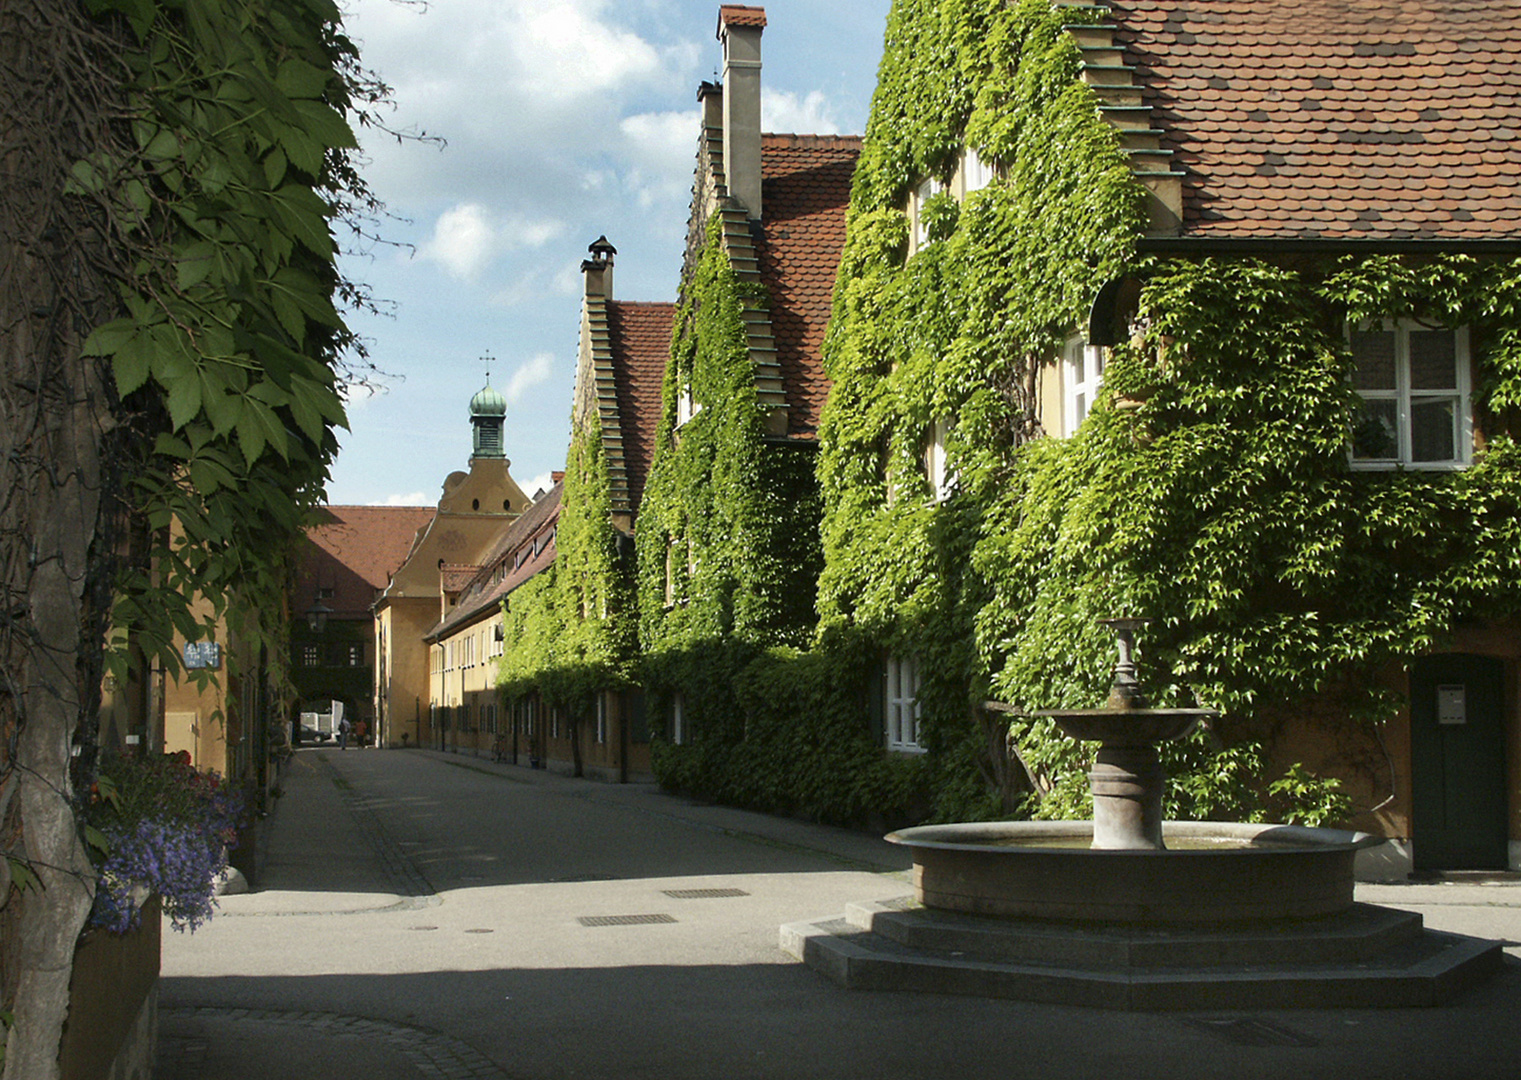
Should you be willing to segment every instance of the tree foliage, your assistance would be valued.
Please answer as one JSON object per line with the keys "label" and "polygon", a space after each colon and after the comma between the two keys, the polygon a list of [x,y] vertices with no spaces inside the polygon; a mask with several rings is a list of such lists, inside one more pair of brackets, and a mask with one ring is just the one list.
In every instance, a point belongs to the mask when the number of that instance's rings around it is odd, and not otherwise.
{"label": "tree foliage", "polygon": [[[24,867],[37,887],[19,894],[5,877],[6,998],[16,1001],[5,1076],[53,1076],[72,948],[94,885],[74,821],[70,795],[93,769],[93,734],[108,622],[125,629],[145,655],[174,671],[173,634],[195,640],[224,616],[255,653],[282,658],[283,596],[290,552],[336,447],[344,348],[353,344],[333,300],[363,301],[363,290],[343,280],[335,266],[334,218],[360,219],[377,208],[357,173],[351,115],[365,119],[386,90],[363,72],[328,0],[22,0],[3,9],[0,142],[8,183],[0,260],[4,377],[0,395],[0,482],[5,571],[0,641],[5,653],[0,713],[5,735],[0,800],[8,867]],[[191,614],[196,599],[209,602],[209,620]],[[70,746],[82,746],[70,776]]]}

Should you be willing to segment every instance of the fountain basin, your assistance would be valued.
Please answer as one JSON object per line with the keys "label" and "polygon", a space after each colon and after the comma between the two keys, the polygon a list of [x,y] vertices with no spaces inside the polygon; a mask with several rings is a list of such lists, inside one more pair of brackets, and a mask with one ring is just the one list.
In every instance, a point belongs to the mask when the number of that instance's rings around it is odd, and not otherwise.
{"label": "fountain basin", "polygon": [[1305,918],[1336,914],[1352,907],[1355,852],[1381,839],[1361,832],[1262,824],[1166,822],[1161,829],[1168,850],[1090,849],[1093,825],[1088,822],[991,822],[923,826],[891,832],[886,839],[912,849],[916,897],[925,907],[987,915],[1088,923],[1122,923],[1165,926]]}

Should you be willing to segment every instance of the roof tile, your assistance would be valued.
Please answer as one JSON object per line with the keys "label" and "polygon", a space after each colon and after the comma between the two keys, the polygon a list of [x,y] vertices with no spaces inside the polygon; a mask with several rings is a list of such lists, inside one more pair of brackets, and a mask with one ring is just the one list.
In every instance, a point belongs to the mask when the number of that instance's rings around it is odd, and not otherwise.
{"label": "roof tile", "polygon": [[[1319,6],[1295,0],[1215,0],[1189,8],[1175,0],[1112,0],[1117,42],[1122,44],[1180,166],[1186,169],[1184,233],[1195,237],[1405,238],[1419,236],[1450,240],[1513,239],[1521,228],[1521,6],[1478,0],[1345,0]],[[1283,157],[1267,171],[1253,157],[1266,145]],[[1411,197],[1418,190],[1436,197],[1428,202]]]}
{"label": "roof tile", "polygon": [[763,227],[757,250],[761,277],[771,299],[770,316],[789,409],[789,435],[813,438],[829,385],[822,368],[821,347],[831,311],[833,287],[845,237],[846,214],[852,178],[861,147],[859,136],[767,134],[762,136]]}

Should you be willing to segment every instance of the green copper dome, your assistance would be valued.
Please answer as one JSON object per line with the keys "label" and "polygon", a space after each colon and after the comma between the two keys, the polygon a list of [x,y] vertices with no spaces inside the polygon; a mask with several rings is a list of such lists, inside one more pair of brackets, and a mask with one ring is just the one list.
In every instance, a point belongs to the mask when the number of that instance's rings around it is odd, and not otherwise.
{"label": "green copper dome", "polygon": [[488,384],[470,400],[470,412],[472,417],[481,416],[505,416],[507,404],[503,395]]}

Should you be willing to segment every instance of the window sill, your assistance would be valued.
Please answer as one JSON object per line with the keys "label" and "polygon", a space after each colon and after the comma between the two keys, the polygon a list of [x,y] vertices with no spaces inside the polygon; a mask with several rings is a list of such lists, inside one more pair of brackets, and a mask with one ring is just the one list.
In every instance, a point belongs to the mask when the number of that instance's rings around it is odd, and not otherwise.
{"label": "window sill", "polygon": [[1385,461],[1349,461],[1349,470],[1357,472],[1388,472],[1401,471],[1424,472],[1455,472],[1464,470],[1471,466],[1471,462],[1407,462]]}

